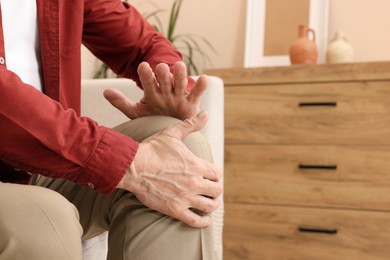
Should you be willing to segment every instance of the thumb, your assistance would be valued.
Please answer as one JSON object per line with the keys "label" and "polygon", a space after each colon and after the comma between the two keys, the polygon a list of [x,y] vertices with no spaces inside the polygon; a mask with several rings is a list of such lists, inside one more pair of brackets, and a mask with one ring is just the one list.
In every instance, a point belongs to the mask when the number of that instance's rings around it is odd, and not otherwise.
{"label": "thumb", "polygon": [[206,125],[208,119],[208,115],[207,112],[203,111],[198,114],[198,115],[182,121],[175,125],[167,128],[163,131],[163,133],[173,138],[177,139],[182,140],[190,134],[200,130]]}
{"label": "thumb", "polygon": [[106,89],[103,93],[104,97],[115,107],[131,119],[135,118],[136,117],[135,108],[135,103],[131,101],[120,91],[116,89]]}

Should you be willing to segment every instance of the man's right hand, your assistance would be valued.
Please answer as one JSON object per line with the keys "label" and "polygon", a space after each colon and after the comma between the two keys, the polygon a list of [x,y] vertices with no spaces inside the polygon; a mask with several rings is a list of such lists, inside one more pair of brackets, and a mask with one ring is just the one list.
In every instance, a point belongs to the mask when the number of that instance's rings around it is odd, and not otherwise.
{"label": "man's right hand", "polygon": [[214,211],[218,206],[218,202],[217,198],[222,194],[223,187],[220,181],[222,177],[222,172],[213,164],[197,157],[186,147],[182,141],[188,135],[201,129],[207,123],[207,114],[203,112],[198,115],[192,117],[162,131],[146,139],[140,143],[136,156],[131,167],[120,182],[118,188],[126,189],[134,194],[142,203],[150,208],[177,219],[191,226],[200,228],[210,225],[212,222],[211,216],[195,213],[200,211],[207,213]]}
{"label": "man's right hand", "polygon": [[181,61],[175,63],[174,72],[171,73],[168,65],[164,63],[157,64],[154,72],[148,63],[142,62],[139,66],[137,71],[144,90],[144,95],[139,101],[135,102],[131,101],[122,93],[118,90],[114,89],[105,89],[104,94],[105,98],[115,107],[131,119],[149,116],[158,115],[169,116],[183,120],[194,116],[200,112],[200,104],[202,95],[206,91],[208,82],[206,75],[202,75],[197,79],[190,92],[187,92],[188,82],[186,65]]}

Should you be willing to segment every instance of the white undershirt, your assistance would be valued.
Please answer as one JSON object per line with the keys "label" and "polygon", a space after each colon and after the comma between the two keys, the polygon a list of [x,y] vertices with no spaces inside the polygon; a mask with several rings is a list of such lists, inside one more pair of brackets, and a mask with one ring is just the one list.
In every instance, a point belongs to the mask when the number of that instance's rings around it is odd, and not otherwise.
{"label": "white undershirt", "polygon": [[3,31],[4,35],[5,53],[7,69],[13,72],[19,76],[23,82],[29,84],[42,91],[41,74],[40,52],[38,28],[37,15],[36,0],[0,0],[1,6]]}

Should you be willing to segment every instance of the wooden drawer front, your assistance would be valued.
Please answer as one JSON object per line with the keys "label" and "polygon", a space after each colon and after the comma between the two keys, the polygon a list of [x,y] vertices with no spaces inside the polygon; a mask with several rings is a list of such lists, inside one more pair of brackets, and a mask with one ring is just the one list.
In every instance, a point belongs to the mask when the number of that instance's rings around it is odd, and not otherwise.
{"label": "wooden drawer front", "polygon": [[227,143],[261,143],[336,144],[390,144],[390,82],[373,81],[373,82],[307,84],[301,85],[280,85],[233,87],[225,88],[225,127],[226,133],[225,137]]}
{"label": "wooden drawer front", "polygon": [[390,147],[326,146],[240,145],[226,145],[225,150],[225,201],[230,202],[243,202],[267,204],[284,204],[341,207],[390,210]]}
{"label": "wooden drawer front", "polygon": [[298,260],[314,260],[319,259],[328,260],[332,259],[349,260],[371,260],[390,259],[390,214],[379,212],[339,210],[330,210],[310,208],[278,207],[234,204],[229,202],[225,206],[226,210],[224,236],[224,260],[248,259],[287,260],[291,259]]}

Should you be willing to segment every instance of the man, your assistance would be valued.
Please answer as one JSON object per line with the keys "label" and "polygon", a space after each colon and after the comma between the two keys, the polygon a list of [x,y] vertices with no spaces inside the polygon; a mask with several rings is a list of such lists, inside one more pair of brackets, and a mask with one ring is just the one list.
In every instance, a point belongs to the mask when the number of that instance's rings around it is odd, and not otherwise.
{"label": "man", "polygon": [[[208,148],[199,136],[187,137],[203,127],[207,120],[207,114],[199,111],[200,98],[206,87],[205,75],[194,83],[187,78],[185,65],[180,62],[181,57],[168,41],[153,29],[132,6],[117,0],[1,0],[0,60],[0,162],[0,176],[4,179],[26,183],[25,177],[33,173],[28,185],[0,183],[0,259],[81,259],[81,235],[85,240],[109,229],[109,259],[212,259],[213,251],[210,225],[212,220],[207,214],[218,207],[217,198],[223,189],[219,181],[222,174],[215,166],[203,159],[211,160]],[[91,119],[79,117],[80,103],[80,47],[82,43],[121,76],[135,79],[144,90],[144,98],[138,103],[132,103],[115,90],[106,90],[105,95],[110,102],[133,120],[114,129],[99,126]],[[188,149],[181,141],[186,138]],[[194,153],[205,158],[200,159]]]}

